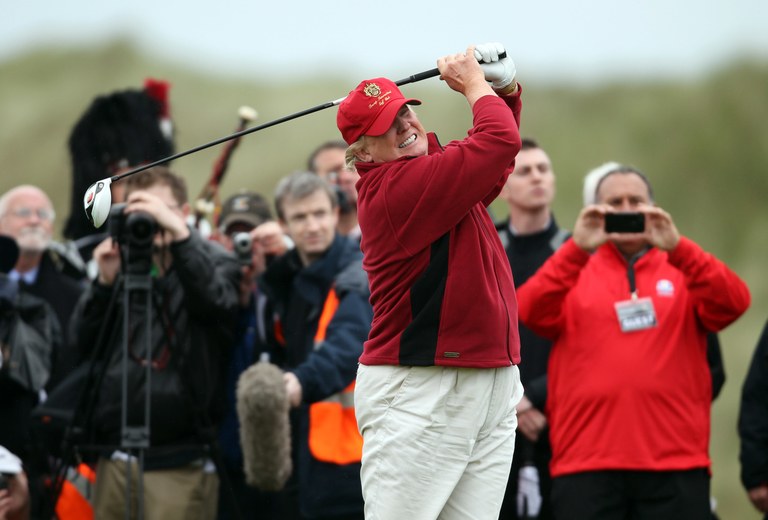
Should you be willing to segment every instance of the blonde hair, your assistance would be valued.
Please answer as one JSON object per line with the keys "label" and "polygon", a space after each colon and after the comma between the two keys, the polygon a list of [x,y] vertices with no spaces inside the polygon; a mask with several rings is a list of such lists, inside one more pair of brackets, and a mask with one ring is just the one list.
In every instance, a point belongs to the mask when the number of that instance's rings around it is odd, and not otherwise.
{"label": "blonde hair", "polygon": [[361,136],[359,139],[347,148],[345,154],[345,158],[346,168],[351,171],[356,171],[355,163],[358,161],[357,154],[363,150],[365,146],[365,136]]}

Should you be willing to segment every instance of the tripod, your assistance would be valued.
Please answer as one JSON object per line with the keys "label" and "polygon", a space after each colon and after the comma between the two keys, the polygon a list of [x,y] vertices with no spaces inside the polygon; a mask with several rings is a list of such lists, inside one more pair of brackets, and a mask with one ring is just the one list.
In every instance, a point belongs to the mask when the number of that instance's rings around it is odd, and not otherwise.
{"label": "tripod", "polygon": [[[53,473],[54,477],[48,518],[52,516],[69,467],[81,459],[81,451],[90,452],[117,450],[128,453],[130,458],[137,458],[139,463],[139,476],[137,488],[138,518],[142,518],[144,507],[143,479],[145,452],[150,446],[151,416],[152,361],[153,285],[149,270],[137,269],[129,262],[127,274],[117,276],[95,343],[95,348],[86,365],[73,374],[73,385],[79,386],[77,404],[72,413],[70,425],[64,431],[61,456]],[[92,443],[93,420],[100,391],[107,374],[112,354],[108,347],[115,328],[117,315],[117,296],[122,294],[123,312],[120,369],[121,373],[120,390],[120,440],[116,445],[98,445]],[[139,424],[130,424],[129,419],[129,365],[137,361],[142,365],[145,379],[143,401],[143,421]],[[136,302],[144,304],[137,321],[144,329],[144,354],[139,360],[132,353],[130,325],[134,307]],[[131,464],[126,464],[126,518],[132,518],[131,503]]]}
{"label": "tripod", "polygon": [[[154,280],[149,274],[149,264],[144,272],[135,272],[130,261],[123,262],[127,272],[116,279],[106,311],[92,314],[92,325],[83,340],[94,347],[90,363],[71,426],[67,431],[54,494],[62,487],[65,471],[81,450],[117,453],[120,459],[127,458],[125,486],[126,497],[134,503],[126,503],[126,516],[141,518],[146,500],[142,484],[145,471],[145,455],[157,454],[156,462],[166,455],[195,458],[200,453],[204,460],[214,459],[217,468],[221,469],[212,428],[205,409],[192,399],[185,388],[196,389],[183,379],[192,375],[184,368],[184,360],[191,362],[196,359],[186,352],[193,343],[178,343],[175,328],[177,324],[185,332],[184,293],[173,275]],[[111,445],[93,445],[93,434],[100,426]],[[185,434],[179,437],[177,429],[168,430],[168,420],[178,425]],[[101,305],[93,307],[103,311],[106,298],[102,295]],[[138,461],[139,481],[132,481],[135,475]],[[219,471],[226,491],[227,479]],[[180,412],[180,420],[176,421],[176,410]],[[188,432],[192,438],[183,443]],[[132,490],[136,491],[136,501],[131,495]],[[89,338],[98,335],[95,342]]]}
{"label": "tripod", "polygon": [[[124,277],[124,306],[122,358],[121,425],[121,448],[127,451],[132,457],[132,452],[138,452],[139,474],[137,481],[137,520],[142,520],[144,512],[144,484],[145,451],[150,445],[151,397],[152,367],[152,292],[152,279],[149,273],[138,274],[129,272]],[[143,323],[145,328],[146,358],[140,359],[145,368],[144,417],[143,425],[130,425],[128,419],[128,383],[130,323],[132,296],[145,296]],[[125,493],[126,513],[126,519],[131,519],[131,464],[129,459],[126,464],[126,489]]]}

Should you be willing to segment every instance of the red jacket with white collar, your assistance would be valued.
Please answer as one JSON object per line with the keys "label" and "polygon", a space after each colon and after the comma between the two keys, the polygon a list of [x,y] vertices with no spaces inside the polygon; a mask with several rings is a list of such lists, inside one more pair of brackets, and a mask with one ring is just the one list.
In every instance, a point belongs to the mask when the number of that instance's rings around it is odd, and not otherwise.
{"label": "red jacket with white collar", "polygon": [[671,253],[651,248],[634,263],[637,297],[652,300],[658,325],[642,330],[622,333],[614,304],[631,299],[627,261],[612,243],[604,244],[591,256],[569,240],[519,289],[520,319],[536,333],[553,340],[548,367],[548,392],[547,411],[553,455],[551,466],[552,476],[595,470],[681,470],[709,467],[708,447],[710,430],[711,380],[706,357],[706,334],[724,329],[747,309],[750,301],[747,285],[725,265],[684,236]]}
{"label": "red jacket with white collar", "polygon": [[369,365],[457,366],[491,368],[520,363],[516,297],[509,264],[486,207],[497,195],[504,184],[521,144],[518,129],[521,103],[519,89],[515,95],[502,98],[490,95],[481,98],[473,105],[474,125],[465,139],[441,147],[433,133],[429,135],[428,154],[384,163],[358,163],[358,214],[362,235],[363,264],[369,278],[374,316],[370,334],[360,361]]}

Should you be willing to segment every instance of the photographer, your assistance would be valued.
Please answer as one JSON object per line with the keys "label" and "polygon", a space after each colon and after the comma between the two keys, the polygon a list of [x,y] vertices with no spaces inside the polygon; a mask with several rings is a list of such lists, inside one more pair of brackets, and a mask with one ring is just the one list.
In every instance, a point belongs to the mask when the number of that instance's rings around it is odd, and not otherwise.
{"label": "photographer", "polygon": [[317,174],[327,182],[332,185],[337,192],[339,200],[339,222],[336,230],[342,235],[360,242],[361,234],[357,213],[357,195],[356,184],[360,176],[354,168],[347,167],[345,155],[348,145],[342,140],[331,140],[321,144],[310,154],[307,164],[307,171]]}
{"label": "photographer", "polygon": [[235,254],[241,266],[241,279],[239,296],[240,304],[230,362],[227,369],[226,386],[226,412],[220,425],[218,437],[222,452],[223,466],[233,490],[232,498],[223,489],[220,494],[217,519],[224,520],[236,517],[233,506],[244,512],[260,511],[263,518],[275,518],[270,512],[275,509],[276,497],[247,485],[244,472],[243,452],[240,443],[240,424],[236,410],[236,390],[238,379],[244,371],[260,358],[261,353],[265,351],[265,326],[263,317],[266,301],[264,294],[259,290],[256,281],[266,268],[268,259],[283,254],[287,248],[280,225],[273,219],[268,201],[257,192],[241,191],[230,197],[223,203],[215,239],[227,249]]}
{"label": "photographer", "polygon": [[[122,367],[124,331],[123,272],[134,273],[144,270],[152,276],[151,340],[146,337],[141,301],[131,301],[128,328],[128,424],[143,424],[146,362],[150,356],[152,370],[149,448],[145,450],[143,485],[145,512],[165,519],[214,518],[219,484],[205,447],[214,441],[216,421],[221,417],[223,402],[223,382],[238,304],[239,269],[236,260],[216,244],[204,240],[184,222],[189,210],[185,182],[165,168],[157,167],[126,181],[126,204],[123,212],[112,210],[110,228],[118,233],[97,246],[93,253],[100,273],[81,300],[75,319],[82,356],[93,358],[101,347],[105,354],[96,360],[103,373],[88,434],[91,441],[116,448],[100,453],[95,487],[94,510],[96,518],[124,518],[126,462],[136,462],[121,450]],[[113,300],[114,313],[109,312],[113,290],[119,292]],[[146,236],[149,231],[152,245],[146,248]]]}
{"label": "photographer", "polygon": [[43,489],[44,474],[47,468],[42,446],[31,432],[31,412],[45,394],[43,389],[49,380],[54,350],[60,348],[61,334],[57,318],[52,308],[45,301],[20,289],[19,284],[7,274],[17,262],[20,249],[14,239],[0,234],[0,445],[4,446],[22,458],[29,474],[30,489],[35,506],[39,505]]}
{"label": "photographer", "polygon": [[73,368],[74,360],[69,344],[68,325],[74,306],[84,289],[84,265],[76,252],[52,240],[56,216],[53,205],[47,194],[36,186],[28,185],[19,185],[0,195],[0,234],[7,235],[15,239],[19,252],[17,260],[8,273],[10,279],[18,283],[20,292],[34,296],[48,303],[55,312],[61,331],[62,345],[53,352],[52,374],[46,386],[48,392]]}
{"label": "photographer", "polygon": [[710,518],[710,461],[708,453],[712,384],[707,358],[707,334],[724,329],[746,310],[751,299],[746,284],[722,262],[679,232],[670,214],[655,205],[651,185],[645,175],[632,167],[614,164],[589,189],[597,203],[586,205],[575,222],[572,240],[566,241],[528,281],[519,288],[520,318],[533,332],[553,341],[547,372],[547,411],[552,449],[552,503],[556,518],[600,519],[617,518],[684,520]]}

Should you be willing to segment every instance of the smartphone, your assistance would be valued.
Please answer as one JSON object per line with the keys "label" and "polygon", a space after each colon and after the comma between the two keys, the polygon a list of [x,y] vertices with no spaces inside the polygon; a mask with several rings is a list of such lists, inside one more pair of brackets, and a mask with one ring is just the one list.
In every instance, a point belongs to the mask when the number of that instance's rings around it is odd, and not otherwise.
{"label": "smartphone", "polygon": [[645,217],[643,213],[637,212],[620,212],[618,213],[606,213],[604,220],[606,233],[642,233],[645,229]]}
{"label": "smartphone", "polygon": [[7,489],[9,486],[9,477],[5,474],[0,474],[0,489]]}

